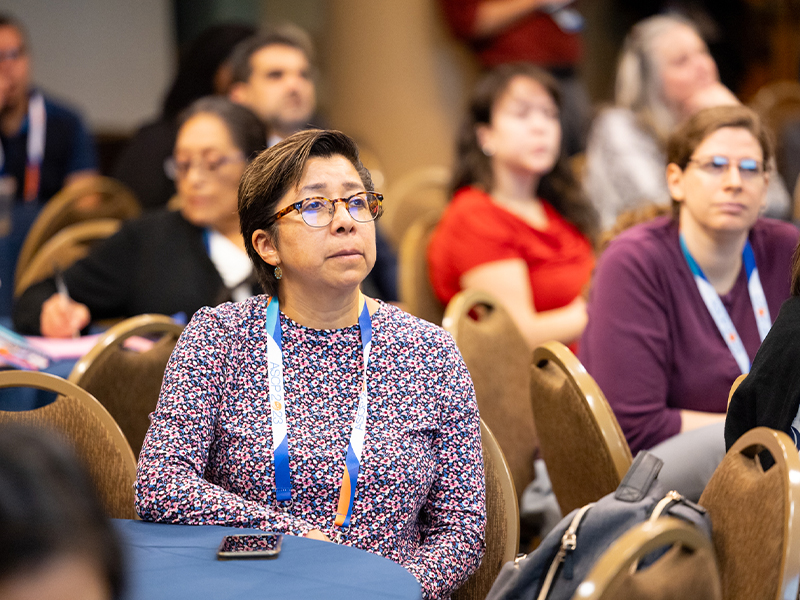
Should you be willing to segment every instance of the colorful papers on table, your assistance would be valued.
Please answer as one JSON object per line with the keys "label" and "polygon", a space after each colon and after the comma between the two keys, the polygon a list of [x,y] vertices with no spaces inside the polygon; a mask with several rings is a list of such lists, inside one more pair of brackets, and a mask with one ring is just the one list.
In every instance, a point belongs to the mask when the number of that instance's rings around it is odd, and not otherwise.
{"label": "colorful papers on table", "polygon": [[0,366],[8,366],[28,370],[39,370],[46,369],[50,364],[51,357],[45,352],[32,346],[25,338],[4,327],[0,326]]}

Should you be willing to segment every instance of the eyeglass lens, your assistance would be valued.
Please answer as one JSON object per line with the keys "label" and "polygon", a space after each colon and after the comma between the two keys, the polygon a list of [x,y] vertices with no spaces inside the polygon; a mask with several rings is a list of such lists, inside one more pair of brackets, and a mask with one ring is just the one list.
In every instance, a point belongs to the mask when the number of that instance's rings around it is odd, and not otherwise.
{"label": "eyeglass lens", "polygon": [[375,219],[380,209],[380,202],[377,196],[369,192],[362,192],[349,197],[333,200],[322,197],[316,197],[303,200],[299,210],[305,223],[312,227],[322,227],[331,223],[335,214],[335,202],[345,202],[347,210],[355,221],[365,223]]}
{"label": "eyeglass lens", "polygon": [[[704,160],[697,161],[701,168],[710,173],[716,175],[722,175],[729,170],[731,163],[730,158],[723,156],[714,156]],[[763,172],[762,164],[757,160],[749,158],[740,159],[737,166],[741,176],[746,177],[755,177],[759,175]]]}

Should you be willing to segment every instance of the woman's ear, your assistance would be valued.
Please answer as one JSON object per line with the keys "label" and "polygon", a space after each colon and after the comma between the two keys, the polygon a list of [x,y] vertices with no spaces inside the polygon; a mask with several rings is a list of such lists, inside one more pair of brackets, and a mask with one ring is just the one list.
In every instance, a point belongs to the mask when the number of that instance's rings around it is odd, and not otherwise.
{"label": "woman's ear", "polygon": [[486,156],[492,156],[494,153],[494,148],[491,139],[491,130],[489,126],[485,124],[479,124],[475,126],[475,131],[476,137],[479,147]]}
{"label": "woman's ear", "polygon": [[257,229],[252,236],[252,243],[255,250],[260,257],[268,264],[272,266],[276,266],[281,263],[277,248],[270,234],[262,229]]}
{"label": "woman's ear", "polygon": [[684,173],[680,166],[674,163],[667,164],[666,173],[667,186],[672,199],[678,202],[682,202],[685,198]]}

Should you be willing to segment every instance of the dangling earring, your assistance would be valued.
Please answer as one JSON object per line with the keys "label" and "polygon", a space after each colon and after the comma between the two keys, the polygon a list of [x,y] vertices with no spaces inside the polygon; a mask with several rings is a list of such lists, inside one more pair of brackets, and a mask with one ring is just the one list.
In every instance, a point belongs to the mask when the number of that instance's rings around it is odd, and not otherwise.
{"label": "dangling earring", "polygon": [[276,280],[280,280],[282,277],[282,270],[280,266],[275,266],[274,271],[274,275]]}

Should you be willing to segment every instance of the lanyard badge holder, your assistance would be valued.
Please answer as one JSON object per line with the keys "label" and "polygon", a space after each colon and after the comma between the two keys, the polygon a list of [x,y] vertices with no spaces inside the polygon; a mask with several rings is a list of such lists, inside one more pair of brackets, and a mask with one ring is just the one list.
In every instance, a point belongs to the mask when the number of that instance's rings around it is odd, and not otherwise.
{"label": "lanyard badge holder", "polygon": [[[749,373],[750,368],[750,360],[743,343],[732,321],[719,296],[689,252],[682,234],[680,237],[680,245],[685,259],[691,271],[700,294],[721,335],[743,374]],[[754,252],[748,239],[743,249],[742,260],[746,271],[748,286],[748,290],[758,329],[760,339],[762,343],[771,328],[772,321],[766,299],[755,262]]]}
{"label": "lanyard badge holder", "polygon": [[[285,391],[283,374],[282,339],[280,330],[279,303],[277,297],[273,296],[267,308],[266,323],[268,355],[269,398],[271,412],[273,463],[275,473],[276,501],[287,510],[292,504]],[[350,525],[366,430],[368,406],[367,383],[367,369],[372,339],[372,323],[365,297],[359,292],[359,325],[362,345],[364,374],[355,417],[352,424],[336,513],[330,536],[337,543],[341,543],[344,528]]]}

